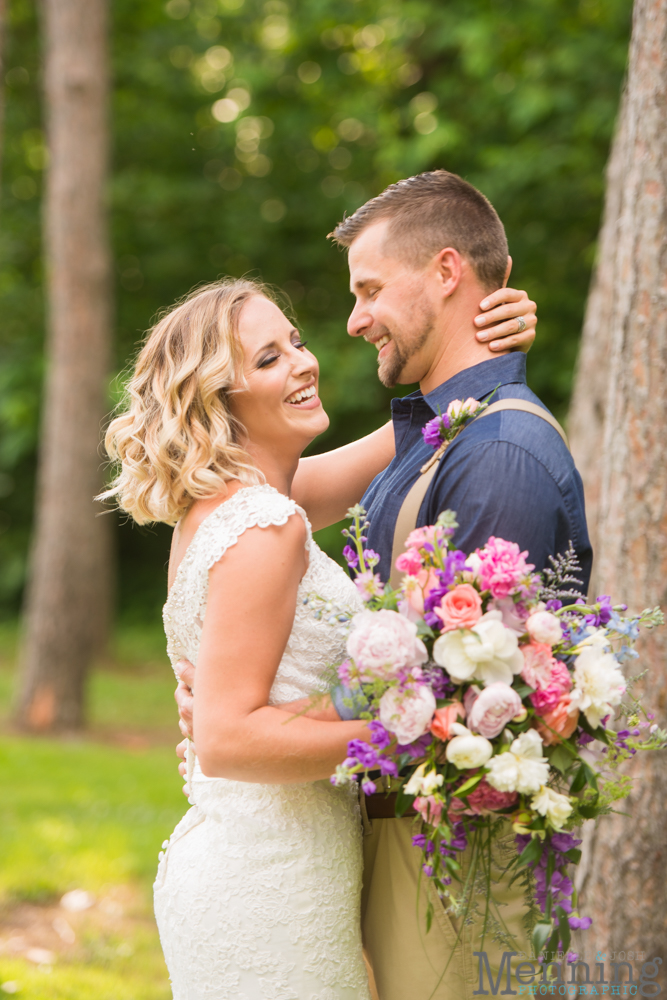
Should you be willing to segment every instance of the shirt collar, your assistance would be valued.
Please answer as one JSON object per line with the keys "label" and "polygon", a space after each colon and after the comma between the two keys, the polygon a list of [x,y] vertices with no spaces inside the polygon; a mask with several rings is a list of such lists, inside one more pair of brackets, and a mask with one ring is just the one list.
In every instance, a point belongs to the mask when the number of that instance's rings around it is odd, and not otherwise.
{"label": "shirt collar", "polygon": [[444,412],[451,400],[472,397],[481,401],[500,385],[515,383],[526,383],[526,357],[524,353],[516,352],[497,358],[493,358],[461,371],[425,395],[418,390],[401,399],[392,399],[392,410],[396,413],[410,409],[415,405],[426,404],[433,413],[437,414],[439,410]]}

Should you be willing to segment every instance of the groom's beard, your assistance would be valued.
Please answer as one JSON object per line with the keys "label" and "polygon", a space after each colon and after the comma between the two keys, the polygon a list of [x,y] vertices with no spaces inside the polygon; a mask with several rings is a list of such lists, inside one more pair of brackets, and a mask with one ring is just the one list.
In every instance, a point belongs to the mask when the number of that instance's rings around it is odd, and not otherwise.
{"label": "groom's beard", "polygon": [[[379,380],[387,387],[392,388],[399,382],[404,371],[410,360],[423,347],[432,331],[434,324],[434,316],[430,311],[422,307],[420,319],[422,321],[418,329],[409,334],[398,337],[390,332],[385,326],[380,329],[390,337],[390,353],[379,362],[378,371]],[[417,372],[409,378],[408,382],[418,382],[425,373]]]}

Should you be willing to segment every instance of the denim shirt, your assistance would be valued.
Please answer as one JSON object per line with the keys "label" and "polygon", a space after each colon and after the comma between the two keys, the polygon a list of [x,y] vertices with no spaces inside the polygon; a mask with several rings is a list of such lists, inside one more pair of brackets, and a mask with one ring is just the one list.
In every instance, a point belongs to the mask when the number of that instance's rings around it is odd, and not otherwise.
{"label": "denim shirt", "polygon": [[[582,482],[569,451],[555,429],[535,415],[510,409],[475,420],[449,445],[421,506],[416,526],[432,524],[445,508],[455,511],[460,526],[454,538],[456,547],[468,553],[484,545],[491,534],[514,542],[529,553],[529,560],[540,572],[548,563],[548,556],[565,552],[571,540],[580,562],[583,594],[587,590],[592,564],[592,552],[587,530]],[[519,398],[544,406],[526,384],[526,359],[523,353],[511,353],[464,370],[424,396],[419,390],[391,404],[397,454],[388,467],[375,478],[362,499],[370,524],[367,546],[381,555],[378,571],[384,582],[390,577],[394,528],[403,500],[419,475],[420,467],[434,452],[423,440],[421,429],[454,399],[483,399],[498,387],[492,399]]]}

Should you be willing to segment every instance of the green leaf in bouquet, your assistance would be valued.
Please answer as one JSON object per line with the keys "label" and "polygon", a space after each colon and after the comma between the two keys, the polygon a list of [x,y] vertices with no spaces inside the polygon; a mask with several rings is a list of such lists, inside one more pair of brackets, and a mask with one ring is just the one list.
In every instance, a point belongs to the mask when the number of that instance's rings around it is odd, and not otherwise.
{"label": "green leaf in bouquet", "polygon": [[535,955],[539,956],[549,937],[553,932],[553,927],[552,923],[540,922],[534,927],[532,937],[532,942]]}
{"label": "green leaf in bouquet", "polygon": [[545,748],[545,755],[548,757],[550,765],[564,775],[572,764],[575,758],[568,748],[562,744],[558,744],[554,746]]}
{"label": "green leaf in bouquet", "polygon": [[421,638],[429,638],[427,639],[435,638],[435,633],[426,623],[423,619],[419,619],[416,623],[417,629],[417,635]]}
{"label": "green leaf in bouquet", "polygon": [[579,848],[573,848],[565,853],[565,857],[574,864],[578,864],[581,860],[582,852]]}
{"label": "green leaf in bouquet", "polygon": [[604,727],[600,726],[593,728],[588,721],[583,713],[580,713],[579,717],[578,724],[587,734],[604,743],[610,745],[610,739]]}
{"label": "green leaf in bouquet", "polygon": [[433,905],[429,900],[426,913],[426,932],[428,933],[430,930],[432,925],[433,915],[434,910]]}
{"label": "green leaf in bouquet", "polygon": [[589,804],[585,805],[580,805],[578,809],[579,813],[583,818],[588,819],[593,818],[598,815],[599,810],[597,804]]}
{"label": "green leaf in bouquet", "polygon": [[573,780],[570,786],[570,793],[575,794],[581,791],[586,785],[587,778],[586,773],[586,766],[582,761],[582,763],[576,772]]}
{"label": "green leaf in bouquet", "polygon": [[457,797],[466,797],[481,781],[484,776],[483,771],[467,780],[464,784],[455,790]]}
{"label": "green leaf in bouquet", "polygon": [[395,814],[397,818],[403,817],[407,811],[413,804],[415,796],[409,795],[404,792],[403,785],[397,792],[395,811]]}
{"label": "green leaf in bouquet", "polygon": [[536,690],[527,684],[522,682],[518,682],[513,684],[512,686],[519,696],[522,699],[526,697],[532,693]]}
{"label": "green leaf in bouquet", "polygon": [[582,763],[584,768],[587,781],[590,787],[594,788],[597,792],[598,788],[597,776],[591,767],[585,762]]}
{"label": "green leaf in bouquet", "polygon": [[568,915],[562,907],[558,906],[556,910],[558,918],[559,934],[563,946],[562,950],[565,952],[569,951],[571,936],[571,932],[568,919]]}
{"label": "green leaf in bouquet", "polygon": [[539,838],[535,837],[529,842],[519,856],[519,865],[525,865],[534,862],[538,862],[542,853],[542,845]]}
{"label": "green leaf in bouquet", "polygon": [[451,857],[445,857],[444,862],[447,868],[452,874],[456,875],[461,869],[461,864]]}

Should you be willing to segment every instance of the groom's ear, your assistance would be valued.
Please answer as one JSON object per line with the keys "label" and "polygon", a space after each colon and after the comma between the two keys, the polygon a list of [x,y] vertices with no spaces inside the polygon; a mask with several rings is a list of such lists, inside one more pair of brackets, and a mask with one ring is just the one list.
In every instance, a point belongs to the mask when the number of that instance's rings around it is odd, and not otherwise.
{"label": "groom's ear", "polygon": [[502,287],[506,287],[511,273],[512,267],[513,262],[511,256],[508,256],[507,261],[507,265],[504,278],[503,285]]}

